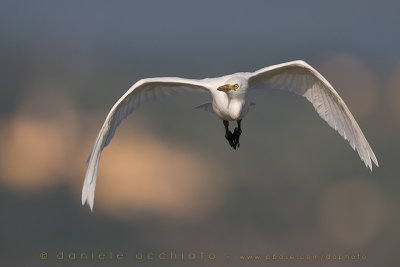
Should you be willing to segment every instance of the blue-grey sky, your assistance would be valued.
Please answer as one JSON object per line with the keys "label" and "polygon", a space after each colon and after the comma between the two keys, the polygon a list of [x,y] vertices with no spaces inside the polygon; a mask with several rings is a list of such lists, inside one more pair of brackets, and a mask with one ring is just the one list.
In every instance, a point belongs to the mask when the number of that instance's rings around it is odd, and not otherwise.
{"label": "blue-grey sky", "polygon": [[[151,76],[180,76],[197,78],[211,77],[238,71],[250,71],[269,65],[301,58],[314,65],[321,57],[334,53],[349,53],[370,64],[373,71],[387,79],[392,69],[400,60],[399,2],[395,1],[186,1],[175,0],[165,1],[103,1],[2,1],[0,12],[0,68],[3,78],[0,85],[4,96],[1,106],[2,112],[11,110],[20,92],[26,87],[24,81],[45,77],[66,83],[82,99],[97,91],[109,92],[111,87],[120,88],[121,93],[132,83],[141,78]],[[98,77],[98,72],[111,74],[102,81]]]}
{"label": "blue-grey sky", "polygon": [[[176,63],[197,60],[213,65],[221,59],[240,67],[242,61],[257,60],[259,65],[285,59],[305,57],[331,50],[344,50],[383,64],[382,61],[392,62],[400,57],[399,5],[397,1],[210,1],[185,1],[173,0],[166,1],[4,1],[0,12],[2,44],[2,48],[30,48],[52,50],[60,49],[70,53],[88,53],[98,56],[100,52],[107,56],[120,53],[130,60],[156,57]],[[160,63],[166,65],[169,61]]]}

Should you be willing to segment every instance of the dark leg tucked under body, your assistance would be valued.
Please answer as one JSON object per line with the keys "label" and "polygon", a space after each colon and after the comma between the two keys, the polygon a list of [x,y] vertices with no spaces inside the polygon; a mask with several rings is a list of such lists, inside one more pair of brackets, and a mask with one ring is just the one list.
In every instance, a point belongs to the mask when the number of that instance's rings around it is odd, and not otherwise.
{"label": "dark leg tucked under body", "polygon": [[236,128],[235,129],[233,133],[229,131],[229,122],[226,120],[224,120],[223,123],[225,127],[225,137],[228,141],[232,148],[235,149],[240,147],[239,139],[242,132],[241,127],[241,120],[239,120],[237,121],[238,127]]}

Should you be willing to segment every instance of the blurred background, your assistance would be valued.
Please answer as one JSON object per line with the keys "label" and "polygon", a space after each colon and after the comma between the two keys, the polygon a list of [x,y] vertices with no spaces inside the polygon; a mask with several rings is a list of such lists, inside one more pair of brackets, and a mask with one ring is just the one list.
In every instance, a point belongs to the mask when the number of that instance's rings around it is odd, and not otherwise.
{"label": "blurred background", "polygon": [[[320,260],[265,261],[266,255],[364,255],[364,260],[328,260],[332,266],[399,266],[398,250],[400,243],[399,189],[400,185],[398,166],[400,127],[400,58],[399,5],[397,1],[177,1],[3,1],[0,10],[0,209],[0,266],[99,265],[99,260],[73,260],[73,253],[114,254],[114,258],[105,260],[107,266],[130,266],[138,264],[153,266],[199,266],[205,263],[226,266],[272,264],[281,265],[320,266]],[[266,66],[296,59],[306,60],[329,80],[347,104],[363,130],[380,163],[380,168],[367,169],[347,143],[321,119],[305,99],[285,92],[257,91],[252,98],[256,103],[244,121],[240,149],[233,151],[225,140],[223,125],[216,115],[192,108],[209,100],[205,95],[183,95],[141,108],[122,123],[111,143],[102,154],[93,213],[81,204],[81,189],[86,168],[86,157],[111,105],[138,79],[157,76],[175,76],[191,78],[213,77],[240,71],[253,71]],[[184,260],[159,260],[156,255],[172,252],[186,255]],[[154,253],[156,260],[136,259],[136,253]],[[241,260],[240,255],[261,255],[264,260]],[[115,253],[124,253],[124,260],[115,261]],[[195,253],[197,259],[188,259],[189,253]]]}

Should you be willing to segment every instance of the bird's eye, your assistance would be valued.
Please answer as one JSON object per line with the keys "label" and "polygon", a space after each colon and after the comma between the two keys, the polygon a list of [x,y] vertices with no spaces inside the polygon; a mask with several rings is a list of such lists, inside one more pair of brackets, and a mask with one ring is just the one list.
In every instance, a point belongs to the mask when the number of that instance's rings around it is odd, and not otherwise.
{"label": "bird's eye", "polygon": [[239,87],[239,85],[238,84],[234,84],[233,88],[234,86],[234,89],[238,89]]}

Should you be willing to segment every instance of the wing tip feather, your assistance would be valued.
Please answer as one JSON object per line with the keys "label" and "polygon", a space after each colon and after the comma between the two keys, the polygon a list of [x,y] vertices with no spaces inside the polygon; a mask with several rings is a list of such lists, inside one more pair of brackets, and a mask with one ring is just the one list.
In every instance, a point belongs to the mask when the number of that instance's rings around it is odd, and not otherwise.
{"label": "wing tip feather", "polygon": [[82,192],[82,205],[83,207],[86,203],[90,208],[91,212],[93,212],[94,200],[94,192],[96,184],[96,182],[88,183],[86,181],[86,177],[85,179],[85,183]]}

